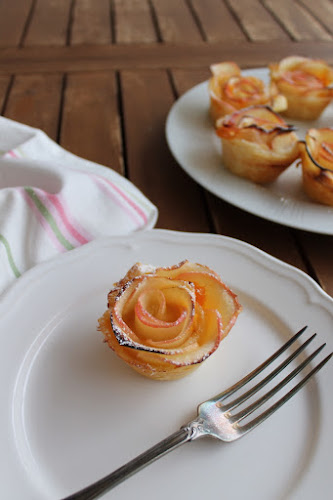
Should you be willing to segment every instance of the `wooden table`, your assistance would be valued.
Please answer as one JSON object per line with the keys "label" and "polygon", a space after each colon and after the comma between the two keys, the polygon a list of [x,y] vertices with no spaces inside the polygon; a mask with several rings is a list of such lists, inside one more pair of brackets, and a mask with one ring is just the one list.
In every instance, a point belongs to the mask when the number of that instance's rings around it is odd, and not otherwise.
{"label": "wooden table", "polygon": [[174,160],[166,144],[164,129],[167,114],[175,100],[187,90],[209,76],[209,64],[225,60],[234,60],[242,67],[258,67],[291,54],[320,57],[333,64],[333,2],[328,0],[41,0],[3,0],[0,4],[0,111],[3,116],[40,128],[65,148],[78,155],[110,167],[128,177],[160,209],[157,227],[184,231],[211,232],[235,237],[250,243],[308,273],[329,293],[333,295],[332,237],[293,229],[251,215],[213,196],[190,179]]}

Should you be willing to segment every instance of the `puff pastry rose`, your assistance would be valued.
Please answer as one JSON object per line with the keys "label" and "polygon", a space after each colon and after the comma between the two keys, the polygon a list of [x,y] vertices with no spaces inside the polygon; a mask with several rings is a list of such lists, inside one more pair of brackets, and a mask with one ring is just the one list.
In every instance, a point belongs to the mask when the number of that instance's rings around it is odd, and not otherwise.
{"label": "puff pastry rose", "polygon": [[172,267],[163,267],[157,268],[136,263],[127,273],[123,279],[116,283],[108,295],[108,308],[99,320],[99,330],[104,334],[106,342],[117,355],[141,374],[154,379],[167,380],[179,378],[189,373],[213,353],[234,324],[241,308],[236,295],[224,284],[216,273],[204,265],[184,261]]}
{"label": "puff pastry rose", "polygon": [[287,116],[295,119],[306,120],[313,120],[318,118],[331,101],[333,96],[333,70],[325,61],[312,59],[298,56],[290,56],[285,58],[278,63],[269,64],[271,80],[277,87],[280,93],[286,97],[288,104],[287,109],[283,112]]}
{"label": "puff pastry rose", "polygon": [[272,83],[268,88],[260,78],[252,76],[242,76],[241,71],[237,64],[233,62],[224,62],[215,64],[210,67],[212,75],[209,81],[210,109],[211,116],[214,123],[220,118],[237,110],[254,105],[270,105],[274,110],[278,112],[286,109],[287,102],[284,96],[278,94],[277,87]]}
{"label": "puff pastry rose", "polygon": [[268,107],[264,106],[254,106],[239,111],[218,120],[216,132],[222,142],[222,157],[224,166],[237,175],[248,179],[254,182],[262,184],[274,181],[299,155],[298,139],[291,126],[287,125],[285,121]]}
{"label": "puff pastry rose", "polygon": [[304,142],[300,142],[303,187],[308,196],[315,201],[327,205],[333,206],[333,128],[323,128],[321,129],[310,129],[307,133]]}

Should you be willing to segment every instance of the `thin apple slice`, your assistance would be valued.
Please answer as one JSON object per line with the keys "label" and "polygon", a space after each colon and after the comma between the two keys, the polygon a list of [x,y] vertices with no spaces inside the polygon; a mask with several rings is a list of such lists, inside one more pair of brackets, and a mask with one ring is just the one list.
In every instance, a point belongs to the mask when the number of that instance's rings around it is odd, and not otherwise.
{"label": "thin apple slice", "polygon": [[[206,266],[183,261],[176,266],[148,269],[137,264],[130,269],[125,277],[117,283],[108,295],[108,309],[99,320],[99,329],[103,333],[108,344],[118,356],[140,373],[149,377],[159,379],[169,379],[178,378],[188,373],[213,353],[234,324],[241,308],[236,296],[222,281],[216,273]],[[138,274],[138,269],[147,269],[147,273]],[[126,276],[131,277],[127,282]]]}
{"label": "thin apple slice", "polygon": [[305,141],[300,142],[300,150],[302,170],[302,183],[305,192],[313,201],[333,207],[333,129],[326,128],[320,129],[311,129],[306,133]]}
{"label": "thin apple slice", "polygon": [[318,118],[331,101],[333,97],[333,70],[324,60],[307,58],[298,56],[289,56],[276,63],[269,64],[271,83],[275,85],[280,93],[285,96],[287,103],[287,108],[282,112],[287,116],[294,119],[305,120],[314,120]]}

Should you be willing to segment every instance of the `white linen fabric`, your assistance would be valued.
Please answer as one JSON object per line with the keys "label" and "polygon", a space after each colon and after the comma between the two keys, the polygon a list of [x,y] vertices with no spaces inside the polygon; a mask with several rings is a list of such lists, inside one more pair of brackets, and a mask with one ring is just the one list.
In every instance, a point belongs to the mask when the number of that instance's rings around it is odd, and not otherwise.
{"label": "white linen fabric", "polygon": [[125,234],[154,227],[158,216],[157,208],[129,181],[111,169],[81,158],[65,150],[47,136],[43,131],[0,117],[0,294],[17,278],[30,268],[41,262],[100,237]]}

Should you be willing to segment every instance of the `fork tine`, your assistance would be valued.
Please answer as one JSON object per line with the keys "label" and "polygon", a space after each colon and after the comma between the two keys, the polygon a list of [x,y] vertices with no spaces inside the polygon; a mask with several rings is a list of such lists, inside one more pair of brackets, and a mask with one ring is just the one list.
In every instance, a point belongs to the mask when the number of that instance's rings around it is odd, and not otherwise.
{"label": "fork tine", "polygon": [[243,387],[259,374],[276,359],[292,345],[304,332],[308,328],[305,326],[300,330],[292,337],[280,348],[264,362],[242,379],[238,382],[226,390],[211,399],[216,402],[218,401],[221,402],[226,398],[233,394],[238,390]]}
{"label": "fork tine", "polygon": [[242,426],[238,426],[243,435],[253,429],[269,417],[282,406],[298,392],[308,381],[312,376],[316,373],[330,360],[333,355],[333,352],[325,358],[303,378],[296,386],[287,393],[279,400],[257,417],[250,422]]}
{"label": "fork tine", "polygon": [[237,398],[228,403],[224,404],[218,403],[222,410],[225,411],[231,410],[235,408],[244,402],[256,393],[266,385],[274,378],[287,366],[310,344],[317,334],[314,334],[306,341],[275,369],[259,382],[249,390]]}
{"label": "fork tine", "polygon": [[325,346],[327,344],[323,344],[310,355],[298,366],[274,387],[261,397],[253,403],[246,408],[229,418],[231,422],[239,422],[252,413],[263,404],[267,401],[286,385],[304,368],[314,359]]}

